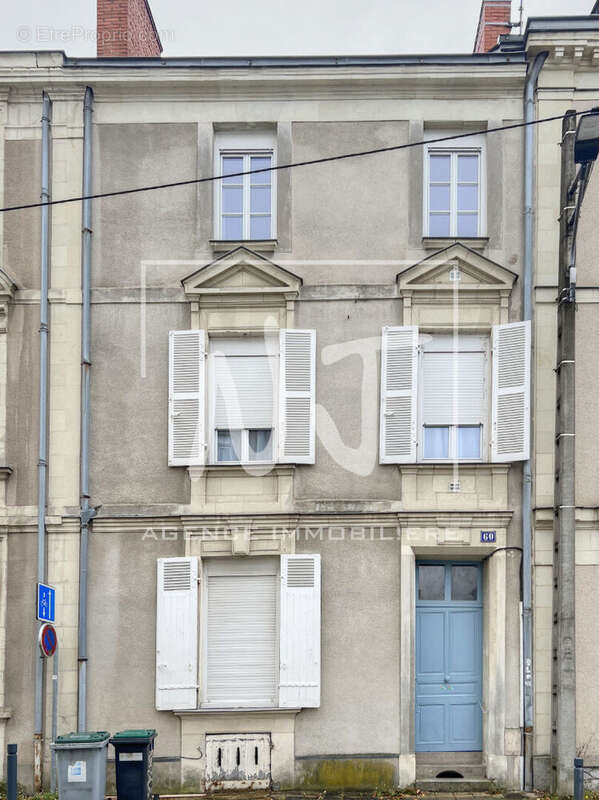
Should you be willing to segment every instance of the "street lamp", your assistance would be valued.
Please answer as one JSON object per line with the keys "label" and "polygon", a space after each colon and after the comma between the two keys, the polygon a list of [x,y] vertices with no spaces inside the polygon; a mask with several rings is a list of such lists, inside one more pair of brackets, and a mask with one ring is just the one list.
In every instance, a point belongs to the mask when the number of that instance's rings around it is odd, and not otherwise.
{"label": "street lamp", "polygon": [[575,163],[586,163],[595,161],[599,153],[599,108],[594,108],[590,113],[581,116],[576,133],[575,142]]}

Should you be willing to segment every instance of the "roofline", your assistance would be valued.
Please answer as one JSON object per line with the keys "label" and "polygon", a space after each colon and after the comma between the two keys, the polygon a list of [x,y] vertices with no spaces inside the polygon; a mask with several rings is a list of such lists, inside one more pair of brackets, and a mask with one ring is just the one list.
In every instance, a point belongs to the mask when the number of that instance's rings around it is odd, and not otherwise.
{"label": "roofline", "polygon": [[561,33],[566,33],[574,31],[599,31],[599,17],[596,13],[591,15],[539,17],[529,17],[527,23],[524,34],[525,41],[531,33],[550,33],[554,32]]}
{"label": "roofline", "polygon": [[491,64],[522,63],[526,61],[524,52],[508,53],[459,54],[344,56],[268,56],[246,57],[172,57],[166,58],[156,57],[137,58],[133,57],[99,58],[76,58],[64,56],[64,67],[75,68],[79,67],[116,68],[200,68],[204,69],[304,67],[366,67],[434,65],[450,65],[487,66]]}

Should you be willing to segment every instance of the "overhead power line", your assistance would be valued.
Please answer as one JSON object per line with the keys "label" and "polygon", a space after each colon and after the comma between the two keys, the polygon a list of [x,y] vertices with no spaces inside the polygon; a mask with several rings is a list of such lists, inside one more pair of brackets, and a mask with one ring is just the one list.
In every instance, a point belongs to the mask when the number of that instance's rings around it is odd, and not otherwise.
{"label": "overhead power line", "polygon": [[[280,165],[276,165],[266,168],[210,176],[165,183],[66,198],[18,205],[0,208],[0,212],[15,211],[78,202],[88,199],[99,199],[192,185],[216,181],[229,178],[310,166],[383,153],[396,151],[433,144],[437,144],[478,135],[487,135],[491,133],[513,130],[563,119],[563,114],[535,120],[462,133],[373,149],[347,153]],[[575,115],[589,114],[593,112],[575,112]]]}

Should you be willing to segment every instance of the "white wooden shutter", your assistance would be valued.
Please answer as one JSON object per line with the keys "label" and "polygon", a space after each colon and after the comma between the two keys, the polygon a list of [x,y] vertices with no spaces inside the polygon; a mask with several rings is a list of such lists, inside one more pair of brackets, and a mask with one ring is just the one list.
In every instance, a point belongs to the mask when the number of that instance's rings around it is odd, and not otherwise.
{"label": "white wooden shutter", "polygon": [[157,561],[156,681],[156,709],[161,710],[174,710],[193,709],[197,708],[198,660],[198,558],[164,558]]}
{"label": "white wooden shutter", "polygon": [[206,669],[206,688],[204,694],[204,703],[215,706],[277,706],[277,582],[278,572],[276,559],[255,557],[241,560],[211,563],[205,576],[207,590]]}
{"label": "white wooden shutter", "polygon": [[280,643],[280,676],[279,707],[320,707],[320,645],[321,615],[321,571],[320,554],[281,555]]}
{"label": "white wooden shutter", "polygon": [[418,326],[405,326],[401,327],[384,327],[382,333],[381,369],[380,436],[380,463],[412,463],[416,461],[417,423],[418,331]]}
{"label": "white wooden shutter", "polygon": [[169,413],[168,436],[168,464],[174,466],[204,464],[205,457],[205,332],[201,330],[169,331]]}
{"label": "white wooden shutter", "polygon": [[284,463],[314,463],[315,459],[315,330],[305,330],[283,329],[280,333],[279,434],[279,462]]}
{"label": "white wooden shutter", "polygon": [[493,389],[492,412],[493,423],[492,460],[496,462],[509,462],[529,459],[530,421],[530,373],[531,351],[531,325],[529,321],[493,326]]}

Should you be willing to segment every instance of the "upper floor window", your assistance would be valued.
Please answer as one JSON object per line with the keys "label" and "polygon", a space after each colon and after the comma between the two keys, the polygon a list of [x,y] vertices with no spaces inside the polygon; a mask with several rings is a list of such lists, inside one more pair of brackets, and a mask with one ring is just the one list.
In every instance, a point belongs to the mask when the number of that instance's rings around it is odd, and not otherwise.
{"label": "upper floor window", "polygon": [[258,131],[243,133],[217,133],[215,144],[216,158],[215,168],[217,173],[226,177],[216,183],[215,210],[216,239],[237,241],[248,240],[270,240],[276,237],[276,180],[271,168],[275,163],[275,143],[273,134]]}
{"label": "upper floor window", "polygon": [[248,333],[235,336],[207,335],[205,330],[170,331],[169,339],[169,465],[176,466],[211,464],[292,463],[314,463],[315,433],[315,332],[311,330],[282,329],[271,334]]}
{"label": "upper floor window", "polygon": [[211,412],[212,423],[211,460],[216,463],[272,462],[276,452],[274,445],[277,405],[275,401],[278,378],[278,336],[269,338],[254,336],[248,337],[210,338],[209,384],[211,388]]}
{"label": "upper floor window", "polygon": [[381,384],[381,463],[404,464],[418,462],[469,461],[511,462],[528,459],[529,450],[530,373],[530,321],[493,326],[492,335],[421,333],[416,325],[383,328]]}
{"label": "upper floor window", "polygon": [[455,145],[450,141],[437,145],[428,145],[425,149],[424,226],[424,235],[431,237],[474,238],[485,236],[484,169],[484,152],[482,138],[475,136],[456,140]]}
{"label": "upper floor window", "polygon": [[420,367],[422,391],[420,395],[420,451],[422,460],[449,460],[472,461],[487,460],[488,424],[489,412],[488,381],[488,362],[489,340],[486,336],[444,334],[440,335],[420,334]]}

